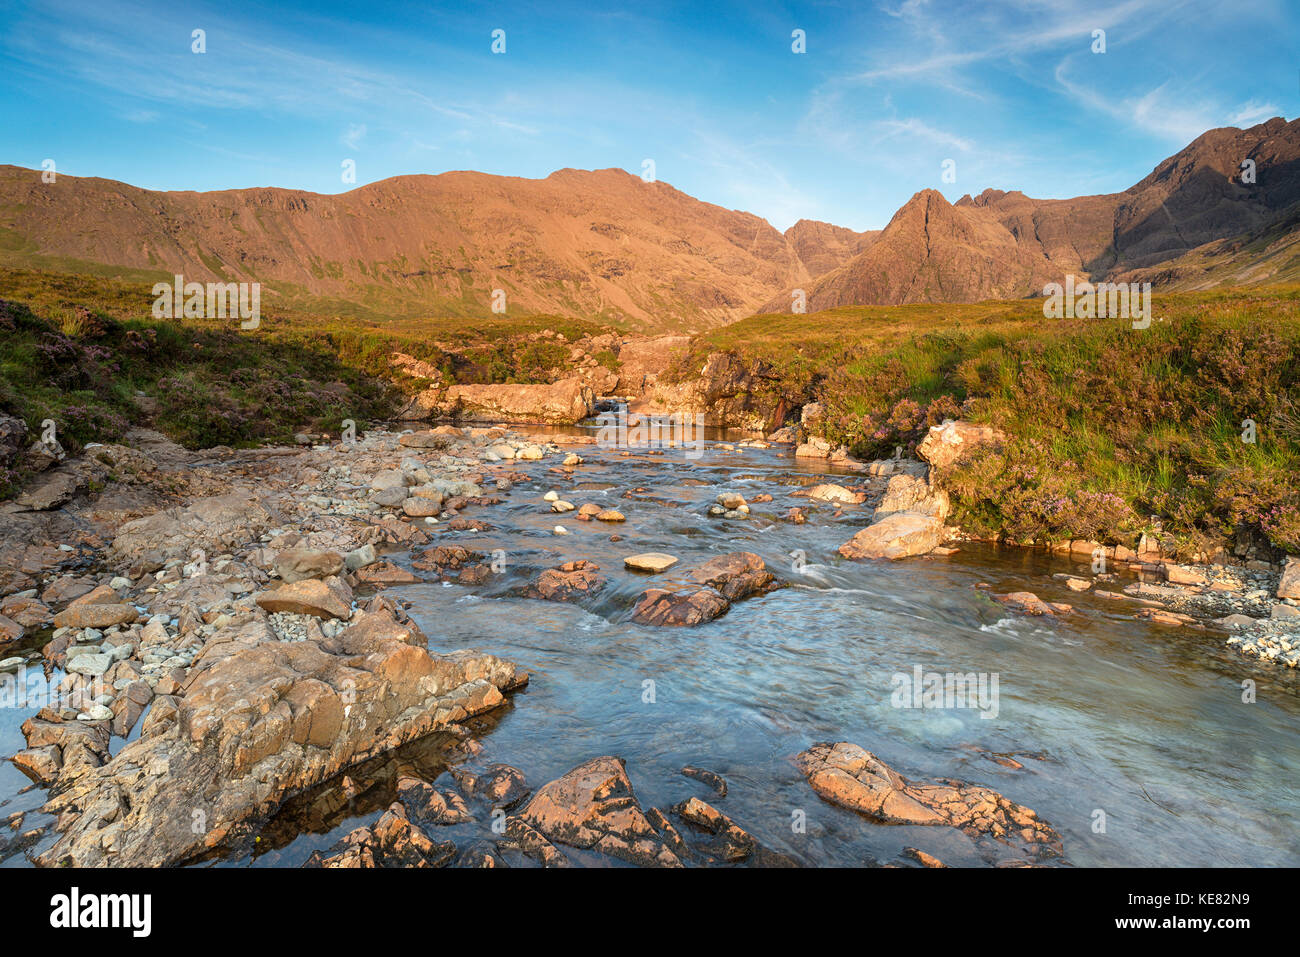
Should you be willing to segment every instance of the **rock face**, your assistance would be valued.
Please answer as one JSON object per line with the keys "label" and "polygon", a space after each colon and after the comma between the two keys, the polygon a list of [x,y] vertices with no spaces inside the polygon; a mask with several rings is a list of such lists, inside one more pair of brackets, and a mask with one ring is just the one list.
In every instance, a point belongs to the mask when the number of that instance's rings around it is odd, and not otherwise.
{"label": "rock face", "polygon": [[1057,616],[1070,613],[1073,608],[1069,604],[1045,602],[1032,592],[1021,591],[1017,592],[991,596],[997,601],[1025,614],[1036,616]]}
{"label": "rock face", "polygon": [[933,516],[910,512],[900,512],[888,515],[857,533],[837,550],[842,556],[852,559],[875,559],[882,558],[894,560],[927,553],[938,545],[942,539],[944,531],[943,522]]}
{"label": "rock face", "polygon": [[1061,853],[1060,836],[1030,809],[1014,804],[990,788],[948,780],[932,784],[909,783],[873,754],[856,745],[844,742],[816,744],[796,757],[796,763],[816,793],[824,799],[888,824],[954,826],[973,836],[987,835],[1000,839],[1019,839],[1030,853],[1043,856]]}
{"label": "rock face", "polygon": [[44,810],[57,816],[59,839],[38,858],[40,864],[155,866],[179,863],[241,834],[241,827],[272,813],[288,796],[322,782],[352,764],[501,704],[503,692],[527,681],[510,662],[472,652],[432,655],[424,647],[424,636],[379,599],[335,639],[280,642],[263,622],[252,622],[227,638],[209,644],[192,668],[171,716],[151,714],[140,737],[100,767],[83,767],[77,775],[65,772]]}
{"label": "rock face", "polygon": [[917,447],[918,455],[936,469],[945,469],[976,449],[1001,444],[1005,439],[1005,434],[991,427],[961,421],[947,420],[943,424],[932,427],[927,435]]}
{"label": "rock face", "polygon": [[730,608],[730,602],[714,588],[705,586],[700,588],[675,591],[657,588],[649,589],[643,593],[634,607],[632,618],[638,623],[659,626],[695,626],[712,620],[724,614]]}
{"label": "rock face", "polygon": [[555,601],[570,601],[597,593],[605,586],[607,580],[599,574],[599,565],[586,560],[578,560],[563,564],[557,568],[544,570],[524,591],[525,597]]}
{"label": "rock face", "polygon": [[202,549],[212,556],[256,537],[268,528],[283,523],[283,519],[262,503],[242,493],[198,499],[187,507],[159,512],[123,524],[113,542],[109,553],[112,558],[126,561],[147,557],[159,562],[177,558],[190,559],[192,549]]}
{"label": "rock face", "polygon": [[471,420],[525,422],[548,424],[574,424],[594,414],[595,394],[581,379],[571,378],[548,384],[455,385],[448,388],[441,405],[453,417]]}
{"label": "rock face", "polygon": [[622,759],[610,756],[600,756],[580,765],[562,777],[543,786],[520,812],[519,819],[553,843],[593,850],[643,866],[680,867],[681,862],[646,818],[634,793]]}
{"label": "rock face", "polygon": [[763,594],[777,587],[775,577],[767,568],[762,558],[753,552],[734,552],[712,559],[690,573],[691,580],[714,588],[731,603],[753,595]]}

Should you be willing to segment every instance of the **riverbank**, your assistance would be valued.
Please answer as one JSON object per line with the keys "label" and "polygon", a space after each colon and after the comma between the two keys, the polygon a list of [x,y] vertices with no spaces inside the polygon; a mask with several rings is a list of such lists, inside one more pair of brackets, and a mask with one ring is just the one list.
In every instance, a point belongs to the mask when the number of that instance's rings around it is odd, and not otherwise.
{"label": "riverbank", "polygon": [[[23,717],[2,739],[33,784],[6,795],[6,855],[25,853],[38,863],[155,864],[247,855],[294,814],[355,822],[340,806],[376,809],[370,822],[346,828],[313,859],[322,864],[560,863],[578,846],[634,863],[818,863],[818,856],[773,826],[773,780],[730,774],[732,812],[717,793],[672,793],[652,781],[639,820],[605,820],[621,804],[593,796],[631,792],[627,768],[607,753],[624,732],[557,747],[536,742],[505,771],[487,758],[475,724],[506,708],[506,726],[529,723],[528,699],[515,712],[508,700],[525,686],[528,625],[505,657],[489,608],[545,607],[618,633],[630,664],[646,642],[719,641],[775,600],[795,619],[833,566],[852,576],[883,564],[923,583],[984,548],[959,541],[910,560],[839,560],[833,552],[875,525],[891,499],[924,509],[924,464],[887,461],[831,472],[760,443],[711,442],[699,467],[670,449],[613,451],[596,447],[590,435],[443,427],[419,432],[362,434],[354,444],[191,453],[143,431],[128,436],[135,446],[91,449],[127,476],[48,512],[7,504],[0,605],[17,634],[0,656],[12,676],[9,714]],[[1071,827],[1043,814],[1050,830],[1022,845],[1007,840],[1007,819],[973,812],[988,796],[971,790],[966,812],[927,788],[924,756],[908,754],[921,779],[886,770],[849,748],[855,784],[816,784],[827,771],[824,752],[805,760],[815,791],[853,817],[888,821],[881,808],[906,805],[916,824],[969,832],[970,852],[945,839],[906,858],[993,863],[1069,859]],[[1063,608],[1060,592],[1125,609],[1109,616],[1136,629],[1214,627],[1208,605],[1189,622],[1148,614],[1166,595],[1139,570],[1127,585],[1118,574],[978,579],[998,601],[963,586],[999,629],[1035,620],[1037,592],[1066,635],[1097,612]],[[423,764],[450,769],[455,786],[385,770],[378,785],[357,771],[419,745]],[[1204,593],[1224,602],[1260,602],[1274,582],[1262,568],[1223,588],[1233,570],[1212,571]],[[633,556],[694,549],[697,538],[711,548],[658,576],[620,569]],[[861,728],[823,718],[816,725],[845,746],[882,747]],[[479,601],[428,616],[432,586]],[[702,534],[676,532],[684,489]],[[681,768],[696,757],[672,734],[660,744]],[[752,471],[768,461],[801,476],[794,486]],[[704,681],[734,682],[734,667],[719,660],[706,666]],[[449,851],[436,829],[456,825],[471,831]],[[834,698],[808,691],[807,708],[834,714]],[[1028,821],[1012,778],[1005,813]],[[526,786],[536,767],[557,781],[551,791]],[[541,696],[579,694],[581,685],[556,689],[550,673]],[[791,740],[789,762],[824,739]],[[778,532],[803,549],[773,548],[761,539]],[[708,488],[721,475],[740,477],[742,490]],[[675,683],[662,664],[648,674]],[[490,829],[499,810],[505,837]]]}

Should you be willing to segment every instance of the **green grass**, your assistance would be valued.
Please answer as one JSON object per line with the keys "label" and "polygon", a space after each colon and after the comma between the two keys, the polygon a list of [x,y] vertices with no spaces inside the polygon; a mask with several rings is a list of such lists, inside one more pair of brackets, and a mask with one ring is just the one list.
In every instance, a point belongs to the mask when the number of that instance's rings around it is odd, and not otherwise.
{"label": "green grass", "polygon": [[[153,277],[128,280],[0,267],[0,410],[22,417],[37,435],[44,418],[56,421],[60,442],[74,451],[89,441],[114,442],[130,425],[146,421],[146,406],[157,404],[153,425],[187,447],[242,446],[289,440],[296,431],[338,430],[343,419],[354,419],[359,427],[391,416],[421,383],[392,368],[391,354],[402,351],[437,366],[446,380],[459,382],[550,381],[564,373],[571,340],[609,330],[600,324],[553,316],[505,316],[469,321],[453,317],[382,319],[316,312],[263,295],[261,323],[257,330],[241,331],[238,320],[156,320],[151,317]],[[12,493],[24,476],[0,471],[0,498]]]}
{"label": "green grass", "polygon": [[[960,523],[974,531],[1028,542],[1083,538],[1128,544],[1141,531],[1160,531],[1170,545],[1192,553],[1244,533],[1282,551],[1300,552],[1300,296],[1300,286],[1278,286],[1156,296],[1152,327],[1135,331],[1126,320],[1046,320],[1039,301],[839,308],[805,316],[760,315],[705,334],[675,368],[676,378],[687,378],[710,350],[769,364],[777,374],[763,386],[772,408],[783,397],[791,408],[812,400],[826,405],[826,436],[865,458],[889,454],[897,444],[912,449],[934,423],[957,417],[995,425],[1010,435],[1003,452],[959,468],[947,477]],[[1257,422],[1257,442],[1248,445],[1240,438],[1245,418]]]}

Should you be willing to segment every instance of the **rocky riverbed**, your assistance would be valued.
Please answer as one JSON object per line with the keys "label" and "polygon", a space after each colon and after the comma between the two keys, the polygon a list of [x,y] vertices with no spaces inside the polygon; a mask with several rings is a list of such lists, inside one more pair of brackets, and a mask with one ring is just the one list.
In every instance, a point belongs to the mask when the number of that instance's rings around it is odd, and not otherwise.
{"label": "rocky riverbed", "polygon": [[[1138,692],[1180,700],[1185,681],[1224,697],[1208,720],[1248,740],[1287,733],[1279,774],[1296,761],[1297,567],[1172,565],[1155,554],[1116,555],[1103,572],[1057,557],[963,542],[930,475],[954,446],[982,439],[955,426],[937,430],[923,461],[856,462],[825,450],[715,436],[698,462],[673,449],[599,449],[591,431],[442,427],[370,432],[351,443],[189,454],[147,431],[60,465],[20,504],[7,505],[0,568],[0,662],[6,698],[0,741],[13,758],[0,781],[8,824],[0,849],[8,863],[158,866],[207,860],[323,866],[688,865],[1179,863],[1244,853],[1296,808],[1269,805],[1271,776],[1217,824],[1143,807],[1112,752],[1104,796],[1070,793],[1099,771],[1092,749],[1113,749],[1146,707],[1131,701],[1110,730],[1056,683],[1106,684],[1078,654],[1130,669],[1133,680],[1104,692],[1121,701]],[[1023,674],[997,701],[898,704],[898,680],[916,666],[928,673]],[[1144,825],[1147,844],[1108,849],[1095,810]],[[1149,784],[1175,806],[1202,785],[1157,761]],[[1233,710],[1243,676],[1269,690],[1255,712]],[[1256,655],[1267,672],[1234,671],[1235,649]],[[1116,633],[1135,647],[1127,664],[1109,643]]]}

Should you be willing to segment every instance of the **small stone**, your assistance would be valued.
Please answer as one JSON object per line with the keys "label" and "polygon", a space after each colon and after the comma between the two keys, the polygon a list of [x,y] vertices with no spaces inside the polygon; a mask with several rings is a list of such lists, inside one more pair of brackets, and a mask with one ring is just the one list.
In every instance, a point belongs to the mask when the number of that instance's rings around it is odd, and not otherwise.
{"label": "small stone", "polygon": [[656,573],[660,573],[678,563],[678,559],[665,553],[649,552],[631,556],[624,559],[625,567],[632,570]]}

